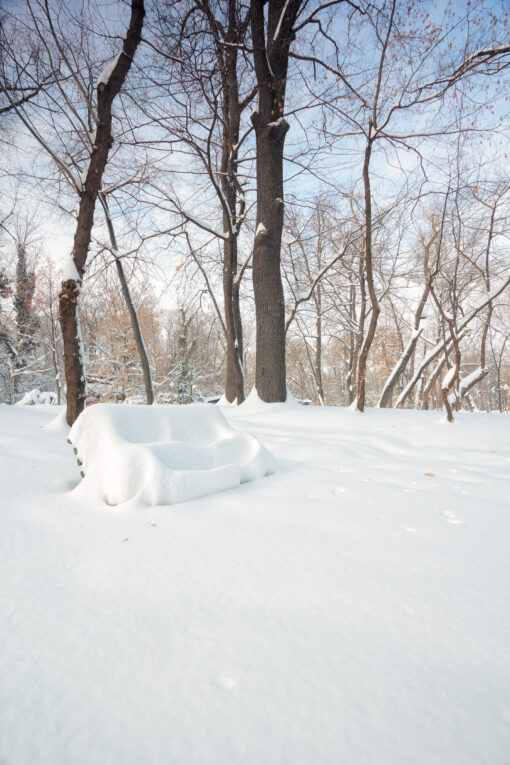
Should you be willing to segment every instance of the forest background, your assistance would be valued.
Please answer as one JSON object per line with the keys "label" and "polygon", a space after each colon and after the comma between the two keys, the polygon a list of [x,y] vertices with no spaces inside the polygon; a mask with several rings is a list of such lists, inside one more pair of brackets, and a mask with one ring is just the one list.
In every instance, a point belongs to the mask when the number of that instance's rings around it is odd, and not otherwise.
{"label": "forest background", "polygon": [[[296,398],[321,405],[446,407],[450,419],[456,407],[508,410],[510,374],[510,311],[508,300],[509,13],[506,2],[341,2],[205,0],[64,3],[52,0],[5,3],[1,14],[0,94],[0,401],[14,403],[36,387],[64,401],[65,381],[76,403],[72,420],[88,400],[183,403],[224,394],[228,401],[241,403],[254,384],[264,401],[285,400],[287,387]],[[64,361],[65,305],[72,308],[69,346],[85,371],[69,370]]]}

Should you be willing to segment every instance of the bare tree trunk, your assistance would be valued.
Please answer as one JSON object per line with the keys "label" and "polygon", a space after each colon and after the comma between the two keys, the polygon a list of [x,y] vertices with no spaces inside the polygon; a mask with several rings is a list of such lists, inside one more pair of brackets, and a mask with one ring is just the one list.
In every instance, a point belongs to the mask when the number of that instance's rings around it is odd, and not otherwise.
{"label": "bare tree trunk", "polygon": [[[361,261],[360,262],[360,277],[361,299],[360,318],[358,326],[359,331],[355,336],[351,331],[350,336],[348,369],[346,378],[347,392],[348,397],[347,401],[348,405],[352,404],[355,398],[356,380],[357,366],[360,342],[363,336],[366,304],[364,285],[364,278]],[[356,309],[356,289],[353,283],[350,288],[350,314],[353,324],[357,324]]]}
{"label": "bare tree trunk", "polygon": [[145,13],[143,0],[132,0],[130,22],[121,53],[118,57],[111,73],[104,82],[99,81],[97,91],[97,129],[85,181],[81,192],[77,224],[71,257],[78,276],[64,280],[59,295],[59,315],[64,345],[64,358],[67,393],[67,421],[71,426],[84,408],[86,393],[85,371],[82,356],[78,312],[78,299],[80,286],[84,275],[94,219],[95,207],[108,157],[113,142],[111,130],[113,101],[120,91],[128,73],[135,53],[141,38],[141,32]]}
{"label": "bare tree trunk", "polygon": [[240,404],[245,400],[243,366],[242,368],[243,348],[242,328],[239,301],[239,287],[234,285],[237,271],[237,236],[224,242],[223,290],[224,294],[226,339],[226,366],[225,395],[228,401]]}
{"label": "bare tree trunk", "polygon": [[121,286],[122,293],[127,307],[131,325],[142,370],[146,395],[146,403],[151,406],[154,402],[154,394],[149,361],[136,309],[134,305],[120,257],[118,255],[118,250],[116,237],[106,198],[100,192],[99,197],[104,210],[117,272]]}
{"label": "bare tree trunk", "polygon": [[280,265],[282,232],[284,215],[283,190],[283,147],[289,126],[283,116],[290,44],[294,37],[293,27],[302,0],[269,0],[267,14],[267,37],[265,25],[264,3],[259,0],[251,0],[250,10],[254,61],[259,96],[258,107],[252,114],[256,138],[257,212],[253,259],[253,278],[257,328],[255,386],[262,400],[268,402],[284,402],[286,398],[285,335],[285,307]]}
{"label": "bare tree trunk", "polygon": [[358,361],[357,394],[356,409],[363,413],[365,405],[367,361],[369,352],[375,335],[380,309],[375,289],[374,281],[372,251],[372,206],[370,182],[370,162],[372,147],[372,121],[369,120],[369,135],[365,152],[363,175],[365,198],[365,275],[372,309],[368,329],[363,341]]}
{"label": "bare tree trunk", "polygon": [[320,404],[323,406],[325,403],[322,369],[322,320],[320,312],[320,284],[318,287],[318,310],[316,324],[316,330],[317,336],[316,340],[315,361],[315,374],[317,382],[317,390]]}
{"label": "bare tree trunk", "polygon": [[64,367],[66,383],[67,413],[67,421],[71,426],[83,410],[86,396],[86,375],[80,340],[80,332],[77,303],[79,292],[79,282],[72,280],[68,280],[62,283],[61,290],[58,296],[59,302],[59,317],[62,333],[64,352]]}
{"label": "bare tree trunk", "polygon": [[283,219],[283,146],[288,124],[282,119],[280,123],[270,126],[272,113],[264,118],[260,113],[255,113],[253,120],[255,125],[257,146],[257,228],[254,245],[253,264],[253,278],[256,315],[256,388],[262,400],[269,402],[286,400],[285,337],[285,309],[280,267],[280,254]]}
{"label": "bare tree trunk", "polygon": [[420,400],[421,402],[421,409],[428,410],[429,406],[429,398],[435,384],[438,379],[445,364],[445,357],[439,360],[426,383],[424,383],[422,395]]}
{"label": "bare tree trunk", "polygon": [[[239,286],[237,282],[239,222],[244,215],[244,199],[242,195],[239,216],[237,210],[239,183],[237,176],[238,168],[238,151],[241,116],[243,107],[240,102],[237,66],[238,44],[245,34],[240,30],[236,4],[235,0],[228,0],[228,26],[225,39],[227,47],[217,41],[217,53],[222,79],[222,131],[221,186],[224,199],[223,222],[223,230],[228,233],[228,238],[224,243],[223,272],[223,285],[225,312],[226,346],[226,364],[225,395],[228,401],[240,404],[245,400],[243,364],[243,338],[239,296]],[[215,29],[216,22],[209,6],[207,7],[211,25]]]}
{"label": "bare tree trunk", "polygon": [[400,378],[410,360],[415,352],[416,346],[422,330],[416,330],[413,334],[409,342],[396,365],[393,369],[386,382],[378,402],[378,407],[385,408],[391,405],[392,398],[394,389],[397,382]]}

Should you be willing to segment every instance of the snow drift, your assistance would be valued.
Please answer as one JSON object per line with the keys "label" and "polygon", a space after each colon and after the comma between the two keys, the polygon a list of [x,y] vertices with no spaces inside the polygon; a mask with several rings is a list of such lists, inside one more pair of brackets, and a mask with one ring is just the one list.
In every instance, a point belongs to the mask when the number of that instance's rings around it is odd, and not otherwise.
{"label": "snow drift", "polygon": [[148,505],[165,505],[188,501],[220,491],[237,487],[241,483],[269,474],[275,469],[273,455],[252,435],[234,430],[227,422],[218,408],[201,404],[181,405],[124,407],[113,404],[101,404],[86,409],[74,424],[69,436],[83,473],[82,490],[98,495],[109,505],[117,505],[135,498]]}

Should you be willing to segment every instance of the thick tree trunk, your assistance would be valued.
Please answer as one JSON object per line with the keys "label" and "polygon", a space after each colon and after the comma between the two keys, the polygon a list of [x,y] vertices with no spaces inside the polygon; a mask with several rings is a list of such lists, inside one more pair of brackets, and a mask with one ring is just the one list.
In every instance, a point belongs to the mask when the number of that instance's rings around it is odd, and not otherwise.
{"label": "thick tree trunk", "polygon": [[290,44],[294,37],[293,27],[302,0],[269,0],[267,14],[267,31],[263,3],[259,0],[251,0],[250,10],[254,60],[259,97],[258,108],[251,114],[256,136],[257,208],[253,261],[253,279],[256,314],[256,366],[255,385],[260,398],[267,402],[284,402],[287,396],[285,350],[285,307],[280,264],[282,232],[284,216],[283,189],[283,153],[285,138],[289,126],[283,117]]}
{"label": "thick tree trunk", "polygon": [[74,280],[68,280],[63,282],[59,298],[59,318],[62,332],[64,351],[64,366],[66,383],[67,417],[68,424],[72,425],[84,408],[86,395],[86,375],[82,352],[77,302],[79,293],[79,288]]}
{"label": "thick tree trunk", "polygon": [[254,246],[253,263],[253,276],[257,331],[256,344],[256,389],[261,399],[267,402],[282,402],[286,400],[285,339],[285,307],[280,265],[281,242],[283,223],[283,147],[288,125],[281,117],[270,124],[274,115],[270,106],[264,116],[258,111],[252,117],[256,133],[257,155],[257,227]]}
{"label": "thick tree trunk", "polygon": [[98,83],[97,94],[97,124],[96,133],[84,184],[80,192],[80,201],[72,257],[79,278],[64,280],[59,297],[59,318],[61,326],[64,346],[64,358],[67,392],[67,421],[71,426],[84,408],[86,393],[85,371],[80,350],[80,337],[77,304],[80,286],[84,275],[94,219],[95,207],[110,149],[113,142],[111,131],[113,99],[118,95],[127,75],[140,40],[145,12],[143,0],[132,0],[130,24],[124,41],[122,50],[109,77]]}

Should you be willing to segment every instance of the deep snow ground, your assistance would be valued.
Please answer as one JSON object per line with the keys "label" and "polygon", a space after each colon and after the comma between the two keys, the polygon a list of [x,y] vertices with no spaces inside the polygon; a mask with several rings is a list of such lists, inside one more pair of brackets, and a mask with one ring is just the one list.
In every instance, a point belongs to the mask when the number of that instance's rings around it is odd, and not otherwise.
{"label": "deep snow ground", "polygon": [[510,763],[510,616],[508,599],[510,576],[510,420],[507,415],[461,414],[451,427],[437,413],[371,410],[364,415],[340,409],[268,407],[263,413],[250,407],[224,410],[233,425],[254,432],[277,457],[277,474],[197,501],[166,507],[113,508],[79,499],[71,490],[80,479],[64,430],[42,428],[56,410],[0,406],[0,765],[111,765],[337,763],[352,765],[504,765]]}

